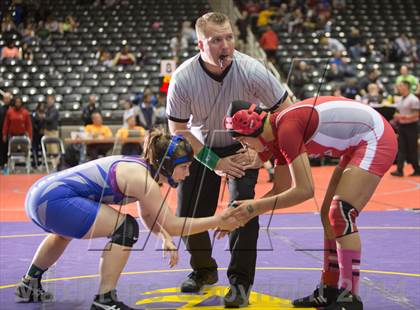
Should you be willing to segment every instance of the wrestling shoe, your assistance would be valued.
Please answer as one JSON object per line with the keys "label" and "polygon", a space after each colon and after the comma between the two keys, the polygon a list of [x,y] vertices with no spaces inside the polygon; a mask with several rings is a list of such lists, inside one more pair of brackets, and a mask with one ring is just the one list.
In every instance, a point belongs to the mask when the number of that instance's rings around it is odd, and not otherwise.
{"label": "wrestling shoe", "polygon": [[18,302],[45,302],[50,301],[54,298],[53,294],[45,291],[42,287],[41,283],[41,279],[34,279],[36,278],[30,279],[23,278],[19,283],[16,288],[15,293]]}
{"label": "wrestling shoe", "polygon": [[311,295],[302,298],[296,299],[292,301],[293,306],[297,307],[306,308],[315,307],[315,308],[328,306],[337,300],[339,294],[339,290],[336,288],[331,286],[325,285],[320,284]]}
{"label": "wrestling shoe", "polygon": [[344,289],[340,289],[339,292],[339,296],[336,301],[331,304],[327,307],[323,308],[323,310],[363,310],[363,304],[359,296],[355,295],[350,292],[345,291]]}
{"label": "wrestling shoe", "polygon": [[113,290],[105,294],[96,295],[94,300],[91,306],[90,310],[133,310],[136,308],[132,308],[120,301],[118,301],[116,290]]}
{"label": "wrestling shoe", "polygon": [[245,285],[240,284],[236,284],[232,285],[231,283],[228,293],[224,296],[223,301],[226,308],[240,308],[245,307],[249,305],[249,299],[250,287]]}
{"label": "wrestling shoe", "polygon": [[181,287],[181,292],[188,293],[194,293],[200,291],[204,285],[210,285],[215,284],[218,280],[218,274],[216,269],[206,270],[208,269],[202,269],[196,270],[189,274],[187,279],[182,282]]}

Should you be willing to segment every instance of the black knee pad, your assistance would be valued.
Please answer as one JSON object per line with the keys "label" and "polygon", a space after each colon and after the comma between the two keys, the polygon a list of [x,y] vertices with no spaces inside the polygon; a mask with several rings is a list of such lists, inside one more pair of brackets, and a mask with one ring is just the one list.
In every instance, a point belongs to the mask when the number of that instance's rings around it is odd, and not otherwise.
{"label": "black knee pad", "polygon": [[139,234],[139,226],[135,218],[128,214],[127,214],[125,219],[119,227],[111,236],[111,242],[116,244],[128,247],[132,247],[138,240]]}

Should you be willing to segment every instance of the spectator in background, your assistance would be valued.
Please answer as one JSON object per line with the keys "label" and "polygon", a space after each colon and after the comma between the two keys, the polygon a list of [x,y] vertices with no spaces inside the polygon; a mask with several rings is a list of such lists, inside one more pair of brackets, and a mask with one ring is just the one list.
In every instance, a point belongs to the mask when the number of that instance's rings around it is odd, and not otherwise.
{"label": "spectator in background", "polygon": [[120,101],[120,104],[124,110],[123,117],[123,127],[126,128],[128,127],[128,118],[134,116],[136,119],[139,113],[139,106],[133,104],[131,101],[125,99]]}
{"label": "spectator in background", "polygon": [[166,93],[162,93],[162,92],[156,97],[157,99],[157,103],[155,107],[156,123],[156,125],[160,125],[166,127],[167,127],[167,123],[168,121],[166,113]]}
{"label": "spectator in background", "polygon": [[39,157],[41,149],[41,140],[44,134],[45,126],[45,102],[39,102],[35,110],[32,114],[33,139],[32,140],[32,150],[34,158],[33,166],[37,167],[41,165],[41,160],[40,162]]}
{"label": "spectator in background", "polygon": [[413,50],[414,56],[413,56],[415,64],[420,62],[420,39],[418,42],[414,37],[412,42],[414,47]]}
{"label": "spectator in background", "polygon": [[60,31],[60,27],[59,22],[54,18],[55,17],[51,15],[49,16],[48,16],[46,21],[45,24],[45,28],[51,33],[59,32]]}
{"label": "spectator in background", "polygon": [[352,99],[359,100],[359,97],[361,96],[358,95],[359,91],[359,89],[357,85],[357,79],[355,78],[350,78],[346,80],[345,83],[341,89],[341,91],[344,97]]}
{"label": "spectator in background", "polygon": [[343,82],[344,78],[344,73],[339,66],[335,63],[331,63],[330,66],[330,67],[326,74],[326,80],[329,82],[334,82],[339,83]]}
{"label": "spectator in background", "polygon": [[301,32],[303,31],[304,21],[304,17],[302,12],[300,8],[296,8],[293,12],[288,24],[288,32],[291,33]]}
{"label": "spectator in background", "polygon": [[407,65],[402,65],[400,68],[400,74],[396,79],[396,86],[398,87],[399,84],[404,81],[408,82],[410,86],[410,92],[413,93],[416,91],[418,83],[420,82],[418,80],[414,75],[410,74],[410,73]]}
{"label": "spectator in background", "polygon": [[394,176],[403,176],[404,174],[403,169],[405,161],[411,164],[414,170],[411,176],[420,176],[420,169],[418,161],[418,125],[420,110],[420,101],[414,94],[410,93],[411,84],[407,81],[402,81],[397,85],[398,93],[402,96],[401,100],[396,102],[397,113],[394,114],[394,120],[397,124],[398,128],[398,143],[397,170],[391,173]]}
{"label": "spectator in background", "polygon": [[383,40],[383,44],[380,46],[379,51],[382,56],[383,54],[383,57],[384,61],[388,62],[392,62],[393,60],[392,61],[393,54],[392,56],[393,42],[388,38],[384,38]]}
{"label": "spectator in background", "polygon": [[[85,131],[88,136],[89,137],[94,140],[100,140],[112,137],[112,133],[111,129],[107,126],[103,125],[103,120],[101,114],[98,112],[93,112],[91,118],[93,123],[85,126]],[[86,153],[88,160],[92,160],[96,159],[100,156],[106,156],[109,150],[111,150],[113,146],[113,143],[89,143],[86,148]]]}
{"label": "spectator in background", "polygon": [[103,59],[103,56],[105,52],[104,48],[102,47],[98,47],[96,50],[95,54],[95,58],[99,60],[100,61],[104,60]]}
{"label": "spectator in background", "polygon": [[82,114],[82,118],[84,125],[85,126],[91,124],[92,124],[92,120],[91,115],[95,112],[101,112],[97,104],[97,99],[95,95],[90,95],[88,98],[88,102],[86,106],[83,109]]}
{"label": "spectator in background", "polygon": [[377,69],[373,68],[368,71],[368,75],[361,79],[360,84],[359,82],[361,96],[366,94],[368,90],[368,86],[371,84],[375,84],[377,87],[379,92],[382,93],[384,90],[384,86],[380,80],[379,78],[380,76],[380,71]]}
{"label": "spectator in background", "polygon": [[9,40],[3,48],[1,52],[1,59],[14,58],[21,59],[22,57],[21,51],[16,47],[14,42],[13,40]]}
{"label": "spectator in background", "polygon": [[32,61],[34,57],[32,50],[32,47],[27,44],[28,43],[24,43],[21,51],[23,60],[28,61]]}
{"label": "spectator in background", "polygon": [[159,30],[161,28],[161,24],[160,21],[156,20],[150,24],[152,25],[150,26],[152,30]]}
{"label": "spectator in background", "polygon": [[268,60],[274,63],[276,63],[276,52],[279,44],[279,40],[277,35],[273,30],[271,26],[272,25],[268,25],[265,32],[264,32],[259,40],[259,43],[267,55]]}
{"label": "spectator in background", "polygon": [[33,134],[31,118],[29,112],[23,105],[22,98],[15,96],[12,100],[12,107],[8,109],[6,115],[3,126],[2,133],[3,142],[7,143],[10,137],[15,136],[20,136],[25,135],[32,140],[32,134]]}
{"label": "spectator in background", "polygon": [[23,42],[27,44],[31,44],[35,42],[37,38],[36,37],[34,26],[34,24],[30,22],[28,22],[22,34],[23,40]]}
{"label": "spectator in background", "polygon": [[362,40],[359,29],[353,26],[352,25],[350,35],[347,40],[347,48],[349,49],[351,57],[354,59],[358,59],[361,57],[362,51]]}
{"label": "spectator in background", "polygon": [[379,87],[374,83],[372,83],[367,86],[368,91],[362,98],[362,103],[363,103],[372,107],[372,108],[376,108],[380,106],[382,106],[382,102],[383,98],[379,91]]}
{"label": "spectator in background", "polygon": [[343,43],[342,43],[337,39],[324,36],[326,37],[321,38],[321,44],[327,45],[329,50],[333,52],[333,53],[338,52],[342,52],[340,53],[346,52],[346,49]]}
{"label": "spectator in background", "polygon": [[260,8],[260,3],[250,0],[249,0],[244,4],[244,8],[248,13],[250,15],[258,16],[258,12],[260,11],[261,7]]}
{"label": "spectator in background", "polygon": [[311,80],[310,68],[306,62],[302,61],[301,60],[298,64],[297,68],[293,71],[290,77],[289,83],[296,97],[300,99],[304,99],[304,86],[312,81]]}
{"label": "spectator in background", "polygon": [[36,33],[37,37],[38,37],[42,40],[48,39],[49,38],[51,33],[44,22],[45,21],[40,21],[37,28]]}
{"label": "spectator in background", "polygon": [[322,19],[327,21],[331,20],[331,16],[332,12],[331,8],[330,1],[317,1],[316,12],[317,15]]}
{"label": "spectator in background", "polygon": [[[47,105],[45,113],[45,129],[44,134],[45,136],[54,137],[59,137],[58,127],[59,121],[59,113],[56,107],[55,102],[55,96],[53,95],[48,95],[47,98]],[[58,145],[56,144],[50,144],[52,145],[47,145],[48,151],[48,153],[53,154],[58,154],[59,152]]]}
{"label": "spectator in background", "polygon": [[64,20],[64,21],[59,24],[60,30],[61,33],[68,32],[72,32],[76,31],[79,25],[76,21],[73,16],[69,15],[67,15]]}
{"label": "spectator in background", "polygon": [[95,58],[98,59],[101,64],[109,67],[114,65],[114,63],[110,53],[102,48],[100,48],[102,47],[98,48],[95,54]]}
{"label": "spectator in background", "polygon": [[403,33],[402,33],[396,38],[395,42],[395,46],[397,50],[397,55],[399,55],[401,60],[405,57],[411,57],[413,47],[409,38]]}
{"label": "spectator in background", "polygon": [[235,24],[238,30],[237,45],[238,49],[241,51],[245,51],[247,42],[247,38],[248,34],[247,31],[248,27],[250,24],[250,19],[246,10],[242,10],[241,14],[237,20],[236,20]]}
{"label": "spectator in background", "polygon": [[198,39],[197,38],[195,31],[192,27],[192,25],[190,21],[183,21],[181,29],[182,35],[185,39],[186,37],[187,42],[194,42]]}
{"label": "spectator in background", "polygon": [[260,7],[260,3],[257,3],[251,0],[248,0],[244,5],[244,10],[246,10],[250,19],[250,24],[253,32],[256,33],[257,31],[257,23],[259,16]]}
{"label": "spectator in background", "polygon": [[13,21],[12,17],[10,15],[5,15],[1,24],[1,33],[5,34],[7,33],[11,33],[16,31],[16,26]]}
{"label": "spectator in background", "polygon": [[[134,113],[127,118],[127,127],[123,127],[118,130],[116,136],[118,139],[137,138],[143,138],[145,134],[145,128],[136,125],[136,118]],[[139,142],[123,142],[121,153],[123,155],[141,155],[143,151],[142,144]]]}
{"label": "spectator in background", "polygon": [[119,53],[118,51],[114,58],[113,63],[115,65],[132,65],[136,63],[136,59],[133,53],[129,52],[129,48],[128,45],[124,45]]}
{"label": "spectator in background", "polygon": [[271,18],[275,13],[275,8],[269,7],[269,8],[261,10],[258,15],[257,26],[260,29],[264,28],[266,26],[271,22]]}
{"label": "spectator in background", "polygon": [[140,108],[138,116],[138,124],[148,130],[152,129],[156,123],[156,115],[155,108],[152,103],[153,92],[149,91],[145,91],[141,105],[140,103]]}
{"label": "spectator in background", "polygon": [[343,96],[341,92],[341,89],[337,87],[334,87],[331,91],[331,95],[337,97],[341,97]]}
{"label": "spectator in background", "polygon": [[389,57],[387,49],[387,44],[389,43],[386,43],[380,46],[380,49],[376,49],[374,39],[365,39],[361,48],[361,55],[365,57],[366,57],[368,64],[371,60],[372,62],[387,61],[388,57]]}
{"label": "spectator in background", "polygon": [[178,32],[175,37],[173,37],[170,41],[170,47],[172,54],[173,57],[179,57],[183,51],[187,50],[188,46],[188,42],[186,37],[184,36],[183,36],[182,32]]}
{"label": "spectator in background", "polygon": [[303,17],[304,20],[303,25],[303,31],[306,32],[312,32],[316,30],[318,23],[318,19],[313,10],[308,10],[306,16]]}
{"label": "spectator in background", "polygon": [[350,61],[351,60],[347,57],[343,57],[343,52],[338,50],[334,52],[334,57],[331,61],[330,63],[332,64],[336,64],[345,77],[352,77],[356,75],[355,71],[354,70],[349,63]]}
{"label": "spectator in background", "polygon": [[110,53],[106,51],[104,51],[101,56],[100,59],[101,64],[105,66],[110,67],[114,65],[113,60]]}
{"label": "spectator in background", "polygon": [[[11,107],[12,95],[10,92],[5,92],[3,95],[3,103],[0,107],[0,132],[2,132],[4,121],[5,120],[8,109]],[[4,166],[7,162],[7,154],[8,146],[6,142],[1,138],[0,141],[0,170],[4,170]]]}
{"label": "spectator in background", "polygon": [[12,16],[13,14],[13,20],[16,26],[20,27],[18,26],[23,22],[24,14],[24,9],[23,0],[12,0],[11,6],[13,7],[13,11]]}

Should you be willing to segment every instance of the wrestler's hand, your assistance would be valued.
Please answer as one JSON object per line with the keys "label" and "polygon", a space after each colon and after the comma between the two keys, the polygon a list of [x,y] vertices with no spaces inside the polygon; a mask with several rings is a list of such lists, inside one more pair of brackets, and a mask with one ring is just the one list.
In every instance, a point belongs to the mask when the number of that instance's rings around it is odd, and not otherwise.
{"label": "wrestler's hand", "polygon": [[163,257],[166,259],[169,255],[169,265],[171,269],[173,267],[178,263],[179,257],[177,248],[172,239],[173,238],[164,238],[162,241]]}
{"label": "wrestler's hand", "polygon": [[218,240],[223,238],[230,233],[228,232],[230,231],[222,230],[216,230],[214,234],[214,237]]}
{"label": "wrestler's hand", "polygon": [[224,157],[219,159],[214,170],[215,170],[215,173],[221,176],[225,175],[230,178],[240,178],[244,176],[245,174],[245,170],[243,165],[239,162],[237,162],[235,158],[236,154],[235,155]]}
{"label": "wrestler's hand", "polygon": [[229,208],[222,210],[222,212],[218,215],[218,226],[217,230],[219,230],[232,231],[236,229],[240,226],[240,222],[238,221],[236,217],[232,216],[233,209]]}
{"label": "wrestler's hand", "polygon": [[230,208],[232,212],[231,216],[234,216],[241,224],[241,226],[243,226],[251,219],[257,215],[255,205],[254,207],[255,201],[256,200],[243,200],[239,201],[234,201],[230,204]]}
{"label": "wrestler's hand", "polygon": [[250,169],[258,169],[262,167],[263,163],[258,155],[258,152],[250,148],[245,149],[241,149],[240,152],[237,153],[241,155],[241,157],[238,157],[238,162],[240,162],[243,166],[245,170]]}

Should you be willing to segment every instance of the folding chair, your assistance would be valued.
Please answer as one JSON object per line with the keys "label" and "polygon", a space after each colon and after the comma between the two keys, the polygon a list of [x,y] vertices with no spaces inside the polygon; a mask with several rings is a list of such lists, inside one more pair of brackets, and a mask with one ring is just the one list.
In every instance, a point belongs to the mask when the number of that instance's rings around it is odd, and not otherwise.
{"label": "folding chair", "polygon": [[56,171],[61,158],[65,153],[64,145],[62,141],[59,137],[49,136],[43,136],[41,140],[41,144],[43,159],[47,174],[50,173],[50,164],[51,166],[51,171]]}
{"label": "folding chair", "polygon": [[31,140],[26,136],[13,136],[9,138],[8,151],[8,161],[9,173],[15,172],[15,167],[16,163],[24,163],[28,174],[31,172]]}

